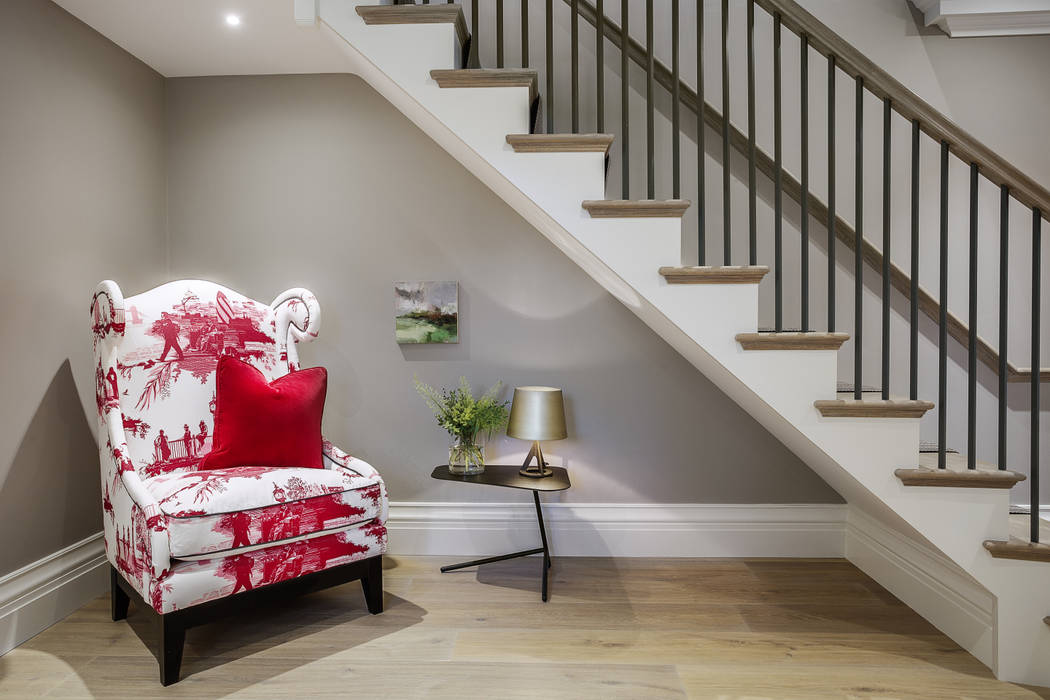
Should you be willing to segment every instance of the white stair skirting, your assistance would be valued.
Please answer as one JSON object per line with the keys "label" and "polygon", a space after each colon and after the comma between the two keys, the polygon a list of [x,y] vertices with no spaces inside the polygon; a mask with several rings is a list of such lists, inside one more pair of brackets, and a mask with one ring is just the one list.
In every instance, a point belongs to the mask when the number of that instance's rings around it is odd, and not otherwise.
{"label": "white stair skirting", "polygon": [[856,508],[850,508],[845,533],[845,557],[987,666],[992,667],[995,650],[994,623],[996,607],[995,597],[947,557],[926,545],[898,533]]}
{"label": "white stair skirting", "polygon": [[0,578],[0,655],[9,651],[108,590],[108,568],[104,551],[103,533],[100,532]]}

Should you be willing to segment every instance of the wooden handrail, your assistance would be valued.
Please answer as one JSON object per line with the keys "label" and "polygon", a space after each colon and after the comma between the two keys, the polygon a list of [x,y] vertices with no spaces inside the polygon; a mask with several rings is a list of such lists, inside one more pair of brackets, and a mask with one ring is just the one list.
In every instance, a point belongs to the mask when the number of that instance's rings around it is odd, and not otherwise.
{"label": "wooden handrail", "polygon": [[[949,312],[946,317],[948,334],[965,349],[969,349],[969,329],[963,321]],[[890,280],[893,287],[910,302],[911,286],[907,273],[891,262],[890,267]],[[929,292],[920,286],[918,290],[918,304],[921,311],[934,321],[939,321],[939,303]],[[781,168],[781,175],[784,193],[796,202],[801,202],[804,195],[800,182],[788,170]],[[856,252],[856,233],[850,223],[836,216],[836,238],[852,251]],[[999,363],[997,351],[983,339],[977,337],[978,358],[997,374]],[[882,252],[868,241],[862,240],[861,255],[871,268],[881,273],[883,262]],[[776,171],[775,159],[756,145],[755,156],[756,167],[766,177],[773,178]],[[683,81],[679,81],[681,104],[697,115],[700,101],[696,92]],[[673,87],[672,71],[660,61],[654,61],[654,81],[670,93]],[[827,204],[811,192],[806,194],[810,216],[819,221],[827,221]],[[714,131],[721,133],[723,121],[722,114],[706,100],[703,105],[704,122]],[[731,148],[740,153],[747,153],[749,140],[747,136],[730,122],[729,129]],[[646,49],[638,42],[629,37],[627,53],[635,64],[645,68],[647,61]],[[607,18],[603,21],[605,37],[615,46],[621,49],[621,27]],[[1008,382],[1029,382],[1032,368],[1019,368],[1008,362],[1007,367]],[[597,9],[587,0],[578,0],[580,18],[596,27]],[[1040,382],[1050,381],[1050,368],[1040,368]],[[757,3],[772,2],[796,4],[788,0],[756,0]],[[831,30],[821,25],[829,33],[837,37]],[[1044,215],[1050,212],[1049,208],[1043,210]],[[786,16],[781,17],[787,27]]]}
{"label": "wooden handrail", "polygon": [[938,142],[947,142],[951,152],[967,164],[976,163],[984,177],[999,186],[1007,185],[1013,198],[1027,207],[1040,210],[1043,217],[1050,222],[1050,192],[949,119],[877,65],[793,0],[755,0],[756,4],[772,15],[780,15],[783,26],[800,36],[807,36],[812,47],[824,56],[834,55],[838,67],[852,77],[862,77],[866,88],[878,97],[890,100],[894,110],[910,121],[918,120],[921,130]]}

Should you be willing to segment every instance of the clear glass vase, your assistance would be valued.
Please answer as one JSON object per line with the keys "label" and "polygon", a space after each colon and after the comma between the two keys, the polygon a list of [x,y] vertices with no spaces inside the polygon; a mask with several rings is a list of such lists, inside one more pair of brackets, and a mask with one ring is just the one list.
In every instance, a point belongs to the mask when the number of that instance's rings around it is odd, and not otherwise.
{"label": "clear glass vase", "polygon": [[473,440],[462,437],[454,437],[449,448],[449,473],[460,475],[471,475],[483,473],[485,467],[484,460],[484,444],[480,436],[476,436]]}

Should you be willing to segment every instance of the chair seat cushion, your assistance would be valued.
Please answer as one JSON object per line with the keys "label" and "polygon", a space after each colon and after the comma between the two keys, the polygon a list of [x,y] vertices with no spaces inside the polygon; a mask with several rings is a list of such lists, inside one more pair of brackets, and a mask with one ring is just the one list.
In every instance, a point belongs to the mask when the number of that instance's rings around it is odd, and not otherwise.
{"label": "chair seat cushion", "polygon": [[376,521],[350,526],[306,541],[275,544],[257,552],[235,551],[229,556],[175,562],[167,576],[153,584],[146,598],[158,613],[164,614],[264,586],[383,554],[387,549],[387,531],[384,525]]}
{"label": "chair seat cushion", "polygon": [[172,558],[221,557],[271,545],[309,538],[376,518],[381,512],[382,488],[376,477],[365,477],[344,468],[318,469],[309,468],[244,466],[221,469],[163,474],[143,481],[157,501],[166,520]]}

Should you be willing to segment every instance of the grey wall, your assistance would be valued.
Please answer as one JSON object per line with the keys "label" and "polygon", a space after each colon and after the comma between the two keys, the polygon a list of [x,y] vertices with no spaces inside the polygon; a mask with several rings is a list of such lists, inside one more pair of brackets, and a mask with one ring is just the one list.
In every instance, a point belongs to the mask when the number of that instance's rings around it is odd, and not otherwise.
{"label": "grey wall", "polygon": [[50,2],[35,0],[6,0],[0,4],[0,256],[0,331],[4,344],[0,380],[0,532],[5,533],[0,551],[0,576],[101,530],[99,472],[94,436],[94,384],[88,314],[91,290],[99,280],[111,276],[134,290],[160,282],[165,268],[164,212],[163,78]]}
{"label": "grey wall", "polygon": [[[388,482],[392,500],[507,500],[506,492],[461,488],[428,479],[431,468],[446,458],[447,440],[412,387],[413,375],[435,385],[451,385],[463,374],[480,388],[500,379],[508,385],[551,384],[566,390],[570,439],[547,445],[551,460],[571,467],[575,486],[565,500],[599,502],[825,502],[839,500],[829,487],[654,334],[360,79],[348,75],[177,79],[168,82],[169,217],[172,275],[213,279],[264,300],[291,286],[307,285],[320,297],[324,318],[320,340],[301,350],[305,363],[326,365],[331,376],[324,427],[329,438],[379,467]],[[461,344],[448,346],[398,346],[393,339],[393,282],[428,279],[457,279],[461,286]],[[528,445],[505,438],[490,447],[490,461],[520,461]]]}
{"label": "grey wall", "polygon": [[[567,389],[571,439],[549,445],[552,460],[572,466],[576,487],[567,497],[581,501],[777,502],[836,501],[837,495],[509,209],[359,80],[344,76],[177,80],[168,82],[56,7],[40,0],[8,0],[0,5],[0,230],[4,240],[0,285],[10,302],[0,310],[7,351],[0,378],[5,401],[0,413],[0,529],[11,536],[0,551],[0,572],[11,571],[100,529],[87,297],[96,280],[113,276],[132,294],[171,277],[203,275],[264,299],[289,286],[305,284],[319,294],[326,314],[321,340],[303,349],[304,361],[328,366],[333,377],[325,428],[330,436],[385,471],[394,500],[504,499],[506,494],[456,489],[426,478],[447,443],[410,387],[413,375],[442,386],[465,374],[477,384],[543,382]],[[920,27],[902,0],[804,0],[804,5],[915,91],[1045,184],[1050,175],[1049,94],[1036,89],[1050,54],[1047,37],[952,40]],[[459,279],[464,338],[459,346],[399,348],[392,340],[391,283],[397,279]],[[993,452],[991,377],[982,376],[980,456]],[[1019,396],[1010,413],[1018,461],[1027,458],[1025,402]],[[743,115],[742,50],[733,45],[734,113]],[[489,459],[520,460],[525,445],[504,438],[492,446]],[[633,125],[643,125],[641,74],[632,68]],[[851,210],[850,158],[844,157],[839,192],[844,214]],[[1024,366],[1027,329],[1011,331],[1011,360]],[[669,153],[666,100],[658,113],[657,147]],[[687,137],[683,187],[694,188],[695,157]],[[593,85],[594,66],[586,47],[581,52],[581,85]],[[786,85],[793,85],[795,51],[785,36]],[[921,351],[929,371],[934,329],[925,323]],[[581,95],[584,129],[594,117],[591,89]],[[961,399],[961,356],[951,363],[951,385]],[[849,123],[851,94],[841,85],[841,119]],[[895,230],[895,261],[906,267],[906,246]],[[606,80],[616,86],[615,51],[608,50]],[[982,328],[995,328],[995,308],[981,307]],[[871,201],[868,231],[879,231],[878,201]],[[607,125],[618,121],[617,102],[609,88]],[[760,19],[758,48],[768,52],[768,23]],[[710,61],[708,83],[717,104],[717,65]],[[839,287],[849,289],[849,259],[841,261]],[[785,163],[796,171],[797,152],[788,140]],[[736,183],[733,205],[741,213],[747,197]],[[768,66],[759,61],[759,88],[770,85]],[[711,191],[708,211],[717,221],[721,200]],[[760,118],[760,140],[769,148],[772,132]],[[966,302],[952,286],[951,307],[963,311]],[[926,153],[926,180],[936,173],[934,154]],[[894,313],[894,338],[903,339],[902,315]],[[820,76],[814,73],[813,100],[823,101]],[[819,110],[811,116],[814,134],[824,133]],[[567,100],[559,101],[559,124],[568,123]],[[770,218],[767,191],[759,209],[763,222]],[[981,210],[994,220],[994,191]],[[686,235],[682,253],[689,260],[696,246]],[[692,21],[683,6],[686,52]],[[657,190],[669,190],[669,177],[660,169]],[[818,158],[812,176],[819,191],[823,176]],[[821,317],[821,290],[813,290],[816,317]],[[713,48],[717,23],[710,16],[708,43]],[[926,370],[920,394],[934,390]],[[813,249],[812,265],[822,268],[821,250]],[[709,181],[717,174],[715,160],[707,159]],[[609,182],[619,183],[615,154]],[[512,32],[507,56],[518,55]]]}
{"label": "grey wall", "polygon": [[[1043,73],[1050,62],[1050,36],[951,39],[936,29],[926,29],[907,0],[801,0],[802,5],[906,86],[1045,186],[1050,186],[1050,96]],[[1019,368],[1031,365],[1031,213],[1015,203],[1011,208],[1009,360]],[[998,342],[999,191],[985,181],[980,188],[978,333],[994,347]],[[953,157],[950,170],[948,309],[962,319],[968,316],[968,167]],[[938,288],[939,172],[937,143],[922,137],[919,282],[936,296]],[[910,269],[910,125],[898,115],[893,121],[891,259],[904,270]],[[865,101],[864,236],[882,248],[882,104],[870,93]],[[854,191],[855,85],[841,70],[837,79],[837,212],[847,221],[855,221]],[[788,30],[783,31],[783,118],[785,167],[797,177],[800,170],[800,39]],[[950,340],[948,403],[925,415],[921,427],[923,440],[936,440],[939,410],[948,411],[948,446],[967,450],[966,353]],[[758,8],[755,21],[757,141],[767,153],[773,154],[772,73],[772,17]],[[810,170],[812,191],[826,200],[826,61],[810,50]],[[730,2],[729,88],[731,120],[742,132],[747,130],[746,2]],[[863,385],[881,387],[881,279],[876,271],[865,268]],[[706,131],[707,261],[722,261],[722,175],[720,134]],[[631,135],[631,197],[646,196],[645,73],[632,63],[629,91]],[[798,205],[785,201],[784,244],[784,318],[787,329],[800,323],[800,222]],[[1008,468],[1028,473],[1030,461],[1029,396],[1025,385],[1010,385],[1008,407]],[[565,1],[554,2],[556,57],[564,69],[555,74],[555,127],[562,132],[570,126],[569,9]],[[981,364],[978,374],[977,459],[997,462],[997,378]],[[655,124],[656,198],[672,197],[671,102],[657,86]],[[820,222],[810,222],[810,292],[812,328],[826,329],[826,232]],[[746,163],[742,154],[733,154],[731,186],[733,263],[747,260],[748,196]],[[908,307],[895,292],[891,317],[891,395],[908,396]],[[721,109],[720,2],[704,3],[706,100]],[[580,21],[580,130],[596,129],[594,29]],[[920,315],[919,398],[937,399],[937,327]],[[853,257],[838,246],[836,329],[854,333]],[[620,53],[607,42],[605,53],[605,130],[620,131]],[[760,177],[757,211],[759,263],[773,265],[773,186]],[[698,202],[695,120],[683,109],[682,197]],[[696,85],[696,4],[681,3],[682,80]],[[670,2],[654,3],[655,54],[666,66],[671,64]],[[698,207],[693,206],[683,219],[682,261],[696,263]],[[760,326],[773,327],[774,277],[769,274],[760,286]],[[543,56],[542,3],[532,0],[531,56]],[[506,13],[508,65],[516,65],[520,55],[516,12]],[[645,42],[645,1],[629,1],[631,36]],[[611,154],[608,196],[620,197],[620,140]],[[839,379],[853,383],[853,339],[839,353]],[[483,65],[495,65],[494,41],[481,42]],[[481,27],[494,27],[494,4],[482,4]],[[1021,482],[1011,494],[1018,503],[1028,499],[1029,482]],[[607,15],[619,22],[621,3],[605,3]],[[1050,344],[1050,323],[1041,326],[1043,348]],[[1042,269],[1050,269],[1050,247],[1043,245]],[[1042,284],[1042,308],[1050,304],[1050,285]],[[1041,421],[1041,441],[1050,440],[1050,422]],[[1050,501],[1050,482],[1042,481],[1043,501]],[[1044,391],[1042,411],[1050,410],[1050,399]]]}

